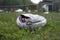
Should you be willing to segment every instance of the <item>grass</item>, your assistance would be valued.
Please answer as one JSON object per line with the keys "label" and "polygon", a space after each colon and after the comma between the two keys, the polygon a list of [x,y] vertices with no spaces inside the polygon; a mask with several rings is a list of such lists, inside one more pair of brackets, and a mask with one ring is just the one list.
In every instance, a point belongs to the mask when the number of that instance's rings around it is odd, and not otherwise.
{"label": "grass", "polygon": [[19,17],[17,16],[21,14],[19,13],[0,13],[0,40],[60,40],[60,13],[56,13],[52,12],[48,14],[45,14],[41,12],[37,12],[37,14],[41,15],[45,17],[46,17],[47,21],[47,25],[46,26],[41,28],[34,32],[33,30],[32,32],[28,31],[26,32],[24,29],[20,30],[16,23],[16,18]]}

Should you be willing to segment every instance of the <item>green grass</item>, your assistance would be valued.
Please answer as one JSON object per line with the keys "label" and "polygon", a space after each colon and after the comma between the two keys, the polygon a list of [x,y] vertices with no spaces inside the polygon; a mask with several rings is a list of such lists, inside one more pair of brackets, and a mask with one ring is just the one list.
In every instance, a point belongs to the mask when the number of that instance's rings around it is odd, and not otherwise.
{"label": "green grass", "polygon": [[37,12],[37,14],[41,15],[45,17],[46,17],[47,21],[48,21],[46,26],[39,29],[34,32],[33,30],[32,32],[28,31],[26,32],[24,29],[20,30],[16,23],[16,18],[19,17],[17,16],[21,14],[19,13],[0,13],[0,40],[60,40],[60,13],[54,13],[54,12],[47,14],[45,14],[41,12]]}

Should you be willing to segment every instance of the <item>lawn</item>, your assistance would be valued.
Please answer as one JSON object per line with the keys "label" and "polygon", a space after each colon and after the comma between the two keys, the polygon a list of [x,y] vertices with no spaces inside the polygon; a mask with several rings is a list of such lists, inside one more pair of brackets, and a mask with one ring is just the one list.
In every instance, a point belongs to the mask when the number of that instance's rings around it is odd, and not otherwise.
{"label": "lawn", "polygon": [[0,13],[0,40],[60,40],[60,13],[58,13],[52,12],[48,14],[44,14],[43,12],[37,12],[32,14],[38,14],[43,16],[46,17],[47,21],[47,25],[46,26],[39,29],[35,31],[29,32],[31,31],[27,31],[27,33],[24,29],[20,30],[16,23],[16,19],[18,16],[19,14],[20,16],[20,13],[16,13],[12,12],[14,13]]}

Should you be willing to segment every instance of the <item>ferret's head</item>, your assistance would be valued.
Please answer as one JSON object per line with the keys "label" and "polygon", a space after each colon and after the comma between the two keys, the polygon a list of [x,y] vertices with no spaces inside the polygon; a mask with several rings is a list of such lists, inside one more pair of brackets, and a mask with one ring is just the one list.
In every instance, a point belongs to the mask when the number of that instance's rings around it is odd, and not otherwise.
{"label": "ferret's head", "polygon": [[22,22],[26,22],[30,21],[30,17],[24,16],[26,15],[21,15]]}

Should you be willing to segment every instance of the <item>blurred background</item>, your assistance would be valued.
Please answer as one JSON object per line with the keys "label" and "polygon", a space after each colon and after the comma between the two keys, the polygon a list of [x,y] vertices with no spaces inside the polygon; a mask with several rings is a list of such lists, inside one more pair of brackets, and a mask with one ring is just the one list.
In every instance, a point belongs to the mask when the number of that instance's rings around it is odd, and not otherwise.
{"label": "blurred background", "polygon": [[42,11],[43,11],[42,6],[45,4],[47,4],[49,8],[48,10],[51,12],[54,11],[52,12],[56,11],[54,12],[60,12],[60,7],[59,3],[60,5],[60,0],[35,0],[37,1],[33,0],[0,0],[0,12],[7,12],[5,11],[13,12],[19,9],[23,10],[24,11],[29,11],[27,10],[33,11],[37,11],[35,10]]}

